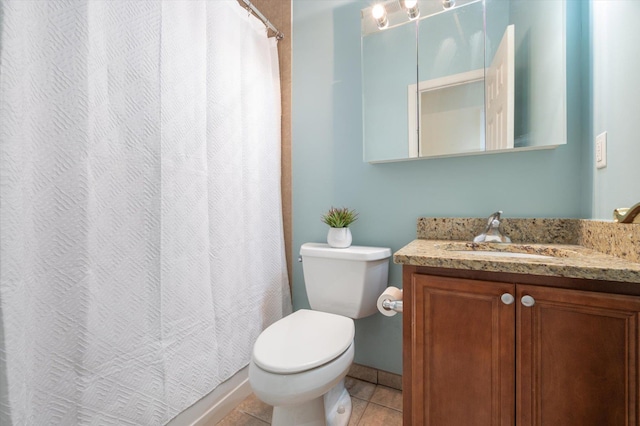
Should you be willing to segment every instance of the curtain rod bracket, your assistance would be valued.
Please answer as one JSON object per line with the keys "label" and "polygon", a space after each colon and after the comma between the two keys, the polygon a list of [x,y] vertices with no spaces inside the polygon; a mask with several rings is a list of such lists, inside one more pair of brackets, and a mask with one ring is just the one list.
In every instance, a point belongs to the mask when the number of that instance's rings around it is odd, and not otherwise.
{"label": "curtain rod bracket", "polygon": [[252,11],[264,24],[267,28],[272,30],[275,34],[276,40],[281,40],[284,38],[284,34],[277,29],[256,7],[252,4],[251,0],[241,0],[245,3],[247,11],[250,15]]}

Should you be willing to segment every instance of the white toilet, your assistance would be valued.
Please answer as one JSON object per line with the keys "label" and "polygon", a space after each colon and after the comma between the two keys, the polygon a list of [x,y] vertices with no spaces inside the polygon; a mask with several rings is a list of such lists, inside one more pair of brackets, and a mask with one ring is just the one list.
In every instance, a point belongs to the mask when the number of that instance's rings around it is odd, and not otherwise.
{"label": "white toilet", "polygon": [[333,426],[347,425],[351,412],[351,399],[344,386],[344,379],[352,363],[354,355],[354,319],[370,316],[377,311],[376,300],[388,284],[388,262],[392,251],[388,248],[354,246],[344,249],[331,248],[327,244],[305,243],[301,248],[305,285],[312,310],[299,310],[273,324],[262,332],[255,344],[249,370],[249,381],[254,392],[259,399],[274,407],[272,422],[274,426],[324,425]]}

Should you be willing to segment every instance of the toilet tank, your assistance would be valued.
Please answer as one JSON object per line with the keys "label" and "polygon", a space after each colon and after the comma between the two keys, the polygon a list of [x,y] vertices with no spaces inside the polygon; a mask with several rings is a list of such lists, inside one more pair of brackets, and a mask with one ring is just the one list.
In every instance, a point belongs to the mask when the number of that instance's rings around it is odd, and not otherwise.
{"label": "toilet tank", "polygon": [[352,246],[348,248],[332,248],[328,244],[316,243],[306,243],[301,246],[300,253],[302,261],[305,285],[310,305],[313,310],[327,312],[345,316],[356,319],[372,315],[377,311],[376,303],[379,296],[387,286],[388,280],[388,269],[391,252],[389,248],[357,246]]}

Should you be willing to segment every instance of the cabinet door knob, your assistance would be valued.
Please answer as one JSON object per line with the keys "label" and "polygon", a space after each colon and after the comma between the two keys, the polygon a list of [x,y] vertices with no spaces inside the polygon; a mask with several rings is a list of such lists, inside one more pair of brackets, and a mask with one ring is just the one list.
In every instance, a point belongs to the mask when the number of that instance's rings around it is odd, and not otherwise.
{"label": "cabinet door knob", "polygon": [[522,297],[521,301],[522,305],[526,306],[527,307],[531,307],[535,304],[535,300],[532,296],[526,295]]}
{"label": "cabinet door knob", "polygon": [[508,293],[505,293],[501,295],[501,300],[505,305],[509,305],[515,302],[515,297]]}

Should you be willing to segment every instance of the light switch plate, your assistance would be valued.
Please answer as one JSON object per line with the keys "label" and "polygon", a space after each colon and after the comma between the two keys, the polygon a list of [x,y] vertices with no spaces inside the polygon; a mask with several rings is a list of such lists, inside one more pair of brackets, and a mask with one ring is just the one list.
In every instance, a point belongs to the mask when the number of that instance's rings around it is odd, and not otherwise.
{"label": "light switch plate", "polygon": [[603,132],[596,137],[595,144],[595,148],[596,168],[599,169],[603,168],[607,166],[607,132]]}

